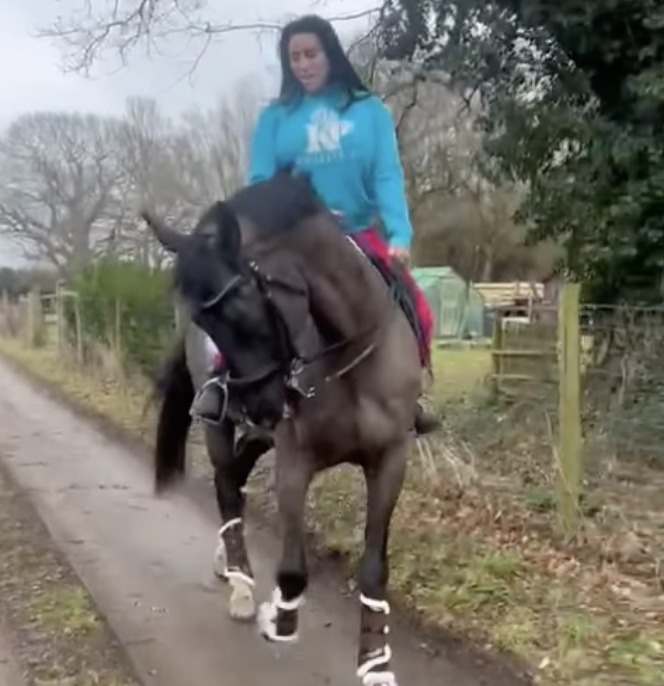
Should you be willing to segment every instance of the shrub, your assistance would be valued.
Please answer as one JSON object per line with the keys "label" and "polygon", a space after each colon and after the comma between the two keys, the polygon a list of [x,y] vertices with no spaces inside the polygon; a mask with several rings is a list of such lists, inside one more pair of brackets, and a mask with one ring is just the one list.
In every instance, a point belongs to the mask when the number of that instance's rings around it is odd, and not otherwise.
{"label": "shrub", "polygon": [[[85,339],[109,345],[120,353],[124,365],[151,376],[172,334],[175,323],[173,306],[170,291],[170,271],[151,268],[142,264],[108,259],[103,259],[86,268],[69,286],[77,292],[81,318],[82,332]],[[74,330],[74,317],[73,302],[69,302],[66,311],[69,331]]]}

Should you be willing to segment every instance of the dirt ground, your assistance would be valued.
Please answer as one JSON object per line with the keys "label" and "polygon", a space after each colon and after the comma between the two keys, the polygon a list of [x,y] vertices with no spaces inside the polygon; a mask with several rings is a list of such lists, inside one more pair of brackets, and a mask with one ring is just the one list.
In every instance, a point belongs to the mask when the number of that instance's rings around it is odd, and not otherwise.
{"label": "dirt ground", "polygon": [[137,684],[122,648],[62,554],[57,548],[26,497],[14,486],[0,462],[0,614],[0,685],[5,686],[133,686]]}
{"label": "dirt ground", "polygon": [[0,626],[0,683],[4,686],[25,686],[26,682],[22,675],[22,671],[14,655],[12,643],[6,628]]}
{"label": "dirt ground", "polygon": [[[217,519],[208,485],[161,500],[153,497],[148,461],[126,446],[118,444],[75,412],[49,397],[5,363],[0,361],[0,384],[4,388],[0,406],[0,459],[33,502],[59,548],[63,550],[121,642],[141,682],[161,686],[263,685],[267,677],[273,686],[339,686],[353,683],[358,614],[356,594],[339,594],[339,585],[315,568],[302,619],[302,644],[285,648],[262,642],[253,626],[234,625],[226,616],[225,591],[212,577],[211,554],[216,537]],[[519,686],[525,682],[497,662],[488,663],[455,644],[437,643],[424,638],[396,617],[391,638],[397,674],[403,683],[443,686]],[[267,598],[278,547],[270,532],[250,522],[247,539],[258,580],[259,599]],[[74,626],[81,631],[98,625],[89,617],[97,617],[85,596],[70,589],[67,601],[77,608]],[[40,616],[59,616],[58,604],[47,594]],[[28,585],[22,586],[27,607],[33,607],[36,596]],[[48,686],[78,686],[87,682],[61,681],[57,675]],[[118,686],[133,682],[92,680],[88,683]],[[57,644],[51,651],[57,664],[60,659]]]}

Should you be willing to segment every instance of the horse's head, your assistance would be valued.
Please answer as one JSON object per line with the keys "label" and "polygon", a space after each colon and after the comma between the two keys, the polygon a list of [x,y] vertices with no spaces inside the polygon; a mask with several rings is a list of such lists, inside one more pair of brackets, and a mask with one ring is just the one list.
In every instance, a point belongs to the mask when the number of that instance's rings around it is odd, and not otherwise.
{"label": "horse's head", "polygon": [[175,285],[191,310],[193,321],[208,334],[225,356],[229,373],[228,389],[235,401],[241,404],[248,418],[256,424],[271,429],[282,419],[286,400],[286,381],[294,355],[290,338],[282,318],[271,300],[264,279],[255,266],[243,256],[241,230],[237,216],[225,202],[216,202],[202,217],[191,234],[182,234],[168,227],[146,211],[141,214],[161,244],[176,256],[175,269]]}

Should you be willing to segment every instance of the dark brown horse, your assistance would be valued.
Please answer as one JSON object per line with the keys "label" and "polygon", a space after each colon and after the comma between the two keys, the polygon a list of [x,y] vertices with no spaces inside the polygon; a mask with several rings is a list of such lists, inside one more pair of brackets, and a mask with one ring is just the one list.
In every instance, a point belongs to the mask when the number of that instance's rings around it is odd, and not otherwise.
{"label": "dark brown horse", "polygon": [[[359,570],[361,621],[357,673],[363,684],[394,685],[387,634],[388,537],[392,514],[402,488],[421,375],[416,337],[394,294],[368,259],[342,234],[333,216],[322,206],[307,180],[279,174],[273,180],[243,189],[225,203],[217,203],[205,213],[190,236],[179,234],[148,214],[142,214],[163,246],[176,254],[176,288],[189,306],[194,324],[208,334],[226,357],[228,373],[222,386],[227,399],[225,421],[218,427],[206,427],[223,524],[220,535],[225,553],[226,575],[233,586],[231,615],[247,618],[254,613],[253,578],[242,531],[244,502],[241,490],[265,445],[249,440],[240,452],[233,451],[233,427],[242,421],[273,433],[276,453],[276,490],[282,526],[283,551],[271,600],[259,606],[258,621],[263,636],[274,641],[291,641],[297,639],[298,611],[308,582],[305,555],[304,501],[312,478],[320,471],[346,462],[361,466],[368,484],[365,547]],[[156,453],[156,489],[161,490],[184,473],[184,445],[190,422],[189,410],[195,388],[181,350],[165,379]]]}

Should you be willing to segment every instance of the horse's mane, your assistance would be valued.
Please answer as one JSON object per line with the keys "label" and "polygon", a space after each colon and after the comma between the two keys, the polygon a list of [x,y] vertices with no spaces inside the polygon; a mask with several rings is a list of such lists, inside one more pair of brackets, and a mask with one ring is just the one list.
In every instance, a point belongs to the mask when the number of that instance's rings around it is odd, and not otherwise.
{"label": "horse's mane", "polygon": [[[244,217],[250,221],[261,234],[281,234],[293,230],[304,220],[328,212],[312,185],[310,179],[304,175],[293,175],[289,172],[283,170],[270,179],[244,187],[227,199],[226,204],[236,215]],[[215,204],[200,218],[199,227],[210,222],[224,226],[224,220],[218,213],[228,210],[222,210],[220,204]]]}
{"label": "horse's mane", "polygon": [[[261,252],[261,260],[277,246],[271,239],[285,240],[290,251],[299,253],[305,267],[300,274],[307,284],[313,315],[320,329],[335,333],[330,338],[343,339],[355,335],[358,321],[366,323],[373,316],[367,307],[367,295],[374,291],[371,282],[375,280],[384,288],[375,270],[369,267],[369,263],[345,237],[334,216],[324,205],[307,176],[283,171],[266,181],[246,186],[224,201],[215,203],[201,217],[194,232],[205,234],[210,226],[221,228],[230,226],[230,222],[244,219],[251,224],[252,234],[268,239],[268,249],[263,253],[260,240],[250,248],[254,257]],[[189,267],[181,272],[193,275],[192,292],[199,286],[205,257],[209,255],[210,247],[206,241],[200,241],[190,254],[180,257],[189,261]],[[355,297],[358,291],[365,295],[361,298]],[[202,298],[213,295],[206,292]],[[338,269],[342,262],[345,268]]]}

